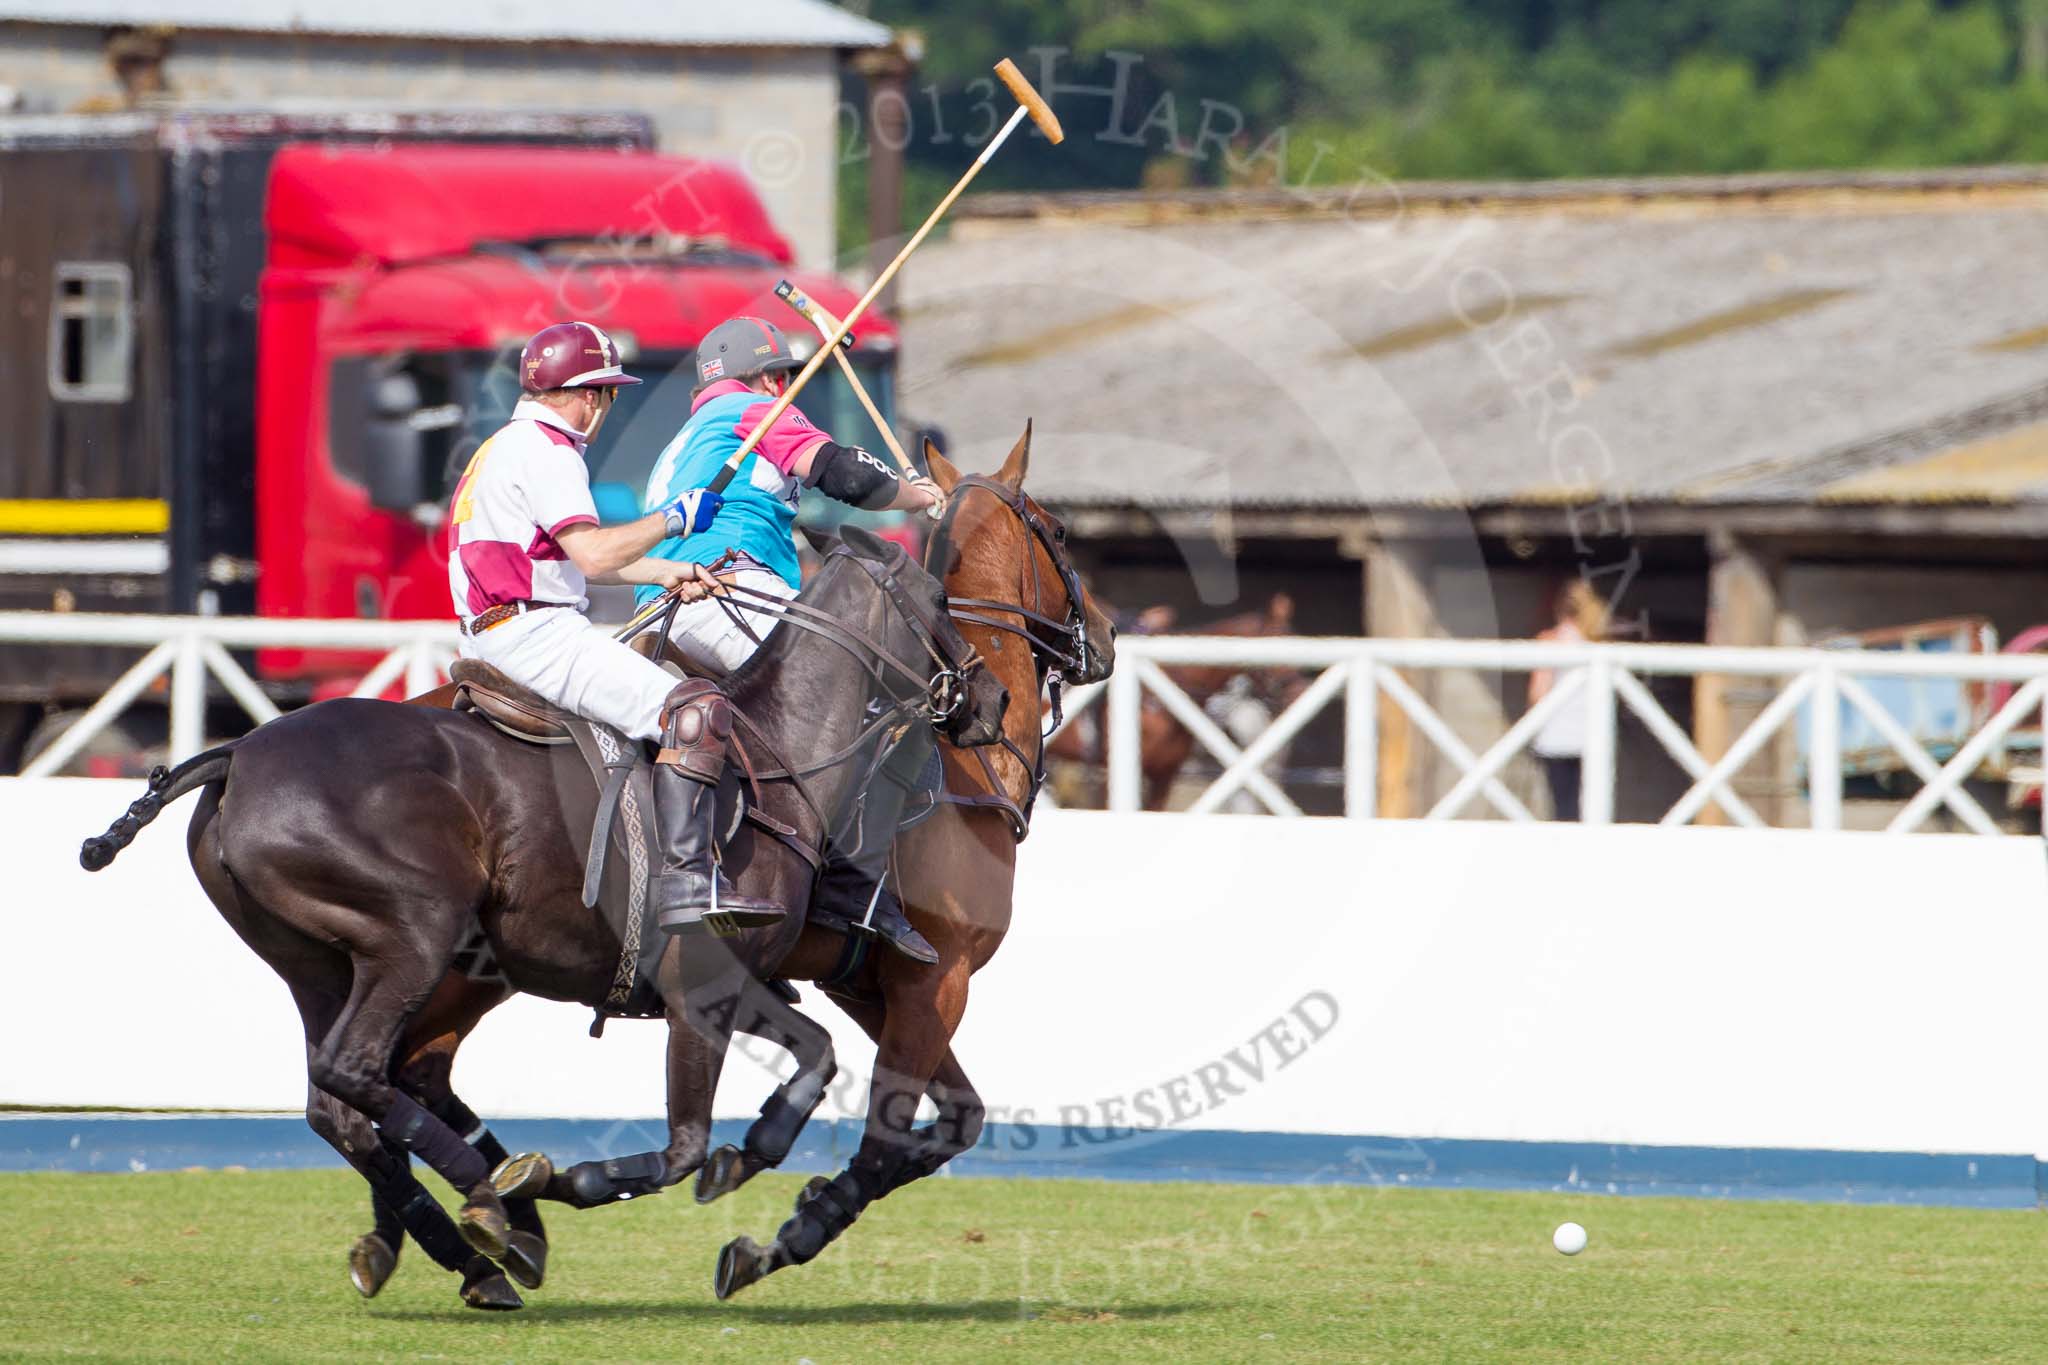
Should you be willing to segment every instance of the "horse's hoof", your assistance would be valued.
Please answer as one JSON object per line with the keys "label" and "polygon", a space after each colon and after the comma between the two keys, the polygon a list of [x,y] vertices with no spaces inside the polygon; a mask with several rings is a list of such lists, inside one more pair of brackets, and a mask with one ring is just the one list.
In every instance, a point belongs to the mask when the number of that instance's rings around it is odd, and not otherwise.
{"label": "horse's hoof", "polygon": [[374,1298],[389,1281],[397,1262],[397,1253],[376,1233],[359,1237],[349,1252],[349,1272],[351,1283],[363,1298]]}
{"label": "horse's hoof", "polygon": [[508,1240],[511,1230],[509,1220],[502,1206],[486,1184],[473,1193],[458,1214],[458,1229],[466,1242],[476,1251],[494,1260],[502,1260],[508,1252]]}
{"label": "horse's hoof", "polygon": [[743,1181],[740,1172],[743,1155],[740,1149],[728,1144],[714,1151],[698,1171],[694,1192],[696,1203],[707,1204],[735,1190]]}
{"label": "horse's hoof", "polygon": [[507,1236],[507,1249],[501,1260],[505,1269],[520,1286],[529,1289],[539,1289],[543,1284],[549,1245],[543,1237],[531,1233],[514,1230]]}
{"label": "horse's hoof", "polygon": [[749,1237],[743,1235],[730,1242],[721,1250],[715,1271],[714,1292],[717,1299],[723,1301],[764,1277],[770,1268],[767,1254]]}
{"label": "horse's hoof", "polygon": [[554,1173],[551,1160],[542,1153],[523,1153],[509,1157],[498,1165],[491,1177],[492,1187],[501,1199],[538,1199],[543,1197]]}
{"label": "horse's hoof", "polygon": [[794,1213],[801,1213],[806,1205],[831,1183],[827,1177],[820,1175],[812,1177],[800,1190],[794,1204]]}
{"label": "horse's hoof", "polygon": [[508,1311],[523,1308],[523,1300],[503,1273],[486,1259],[479,1257],[472,1259],[465,1273],[461,1296],[467,1306],[481,1310]]}

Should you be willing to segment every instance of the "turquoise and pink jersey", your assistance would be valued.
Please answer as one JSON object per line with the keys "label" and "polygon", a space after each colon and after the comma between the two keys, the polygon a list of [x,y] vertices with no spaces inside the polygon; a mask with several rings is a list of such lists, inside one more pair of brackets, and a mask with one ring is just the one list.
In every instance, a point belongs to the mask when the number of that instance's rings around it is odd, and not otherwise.
{"label": "turquoise and pink jersey", "polygon": [[[782,414],[740,466],[724,492],[724,503],[710,527],[693,535],[662,540],[650,556],[709,565],[730,549],[749,555],[794,587],[800,586],[801,573],[791,536],[804,483],[791,470],[805,454],[831,438],[793,406]],[[706,387],[694,400],[691,418],[666,446],[651,471],[641,504],[644,512],[660,508],[692,490],[705,488],[768,412],[775,401],[735,380],[721,380]],[[660,590],[644,586],[636,596],[643,603],[653,599]]]}

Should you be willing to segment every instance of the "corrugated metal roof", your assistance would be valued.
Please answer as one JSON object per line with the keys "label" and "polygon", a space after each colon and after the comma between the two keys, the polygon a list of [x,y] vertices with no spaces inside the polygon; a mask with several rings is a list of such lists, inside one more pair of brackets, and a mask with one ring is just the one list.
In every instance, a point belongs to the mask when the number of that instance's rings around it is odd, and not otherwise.
{"label": "corrugated metal roof", "polygon": [[102,26],[136,25],[265,32],[511,41],[569,41],[640,46],[866,48],[886,45],[891,37],[887,28],[820,0],[741,0],[720,4],[704,0],[612,0],[580,7],[529,0],[350,0],[347,4],[304,0],[45,0],[37,4],[0,4],[0,20]]}
{"label": "corrugated metal roof", "polygon": [[903,409],[943,428],[969,464],[998,461],[1027,415],[1036,416],[1033,490],[1075,505],[1363,508],[1444,505],[1579,505],[1615,497],[1644,502],[2000,501],[2048,498],[2032,447],[1992,439],[2048,417],[2048,277],[2028,267],[2048,238],[2048,193],[1932,194],[1906,209],[1889,187],[1874,203],[1838,192],[1807,205],[1663,202],[1648,194],[1601,212],[1522,206],[1512,212],[1237,220],[1196,217],[1140,227],[1048,214],[1019,226],[972,221],[913,260],[905,279]]}
{"label": "corrugated metal roof", "polygon": [[2036,423],[2021,429],[1946,450],[1930,456],[1838,480],[1819,489],[1819,501],[1835,503],[1919,503],[1942,502],[2002,503],[2040,500],[2048,496],[2048,423]]}

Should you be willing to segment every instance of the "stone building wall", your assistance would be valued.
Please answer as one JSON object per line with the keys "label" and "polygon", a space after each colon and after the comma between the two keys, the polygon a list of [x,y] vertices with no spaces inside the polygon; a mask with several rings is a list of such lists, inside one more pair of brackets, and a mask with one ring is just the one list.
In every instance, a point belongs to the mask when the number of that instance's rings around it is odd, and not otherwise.
{"label": "stone building wall", "polygon": [[[806,267],[833,265],[839,97],[838,53],[830,49],[698,49],[348,38],[316,35],[180,32],[171,36],[162,70],[165,92],[154,99],[173,104],[411,108],[632,111],[651,117],[662,150],[734,161],[746,169]],[[18,113],[102,112],[128,107],[99,29],[0,22],[0,80]]]}

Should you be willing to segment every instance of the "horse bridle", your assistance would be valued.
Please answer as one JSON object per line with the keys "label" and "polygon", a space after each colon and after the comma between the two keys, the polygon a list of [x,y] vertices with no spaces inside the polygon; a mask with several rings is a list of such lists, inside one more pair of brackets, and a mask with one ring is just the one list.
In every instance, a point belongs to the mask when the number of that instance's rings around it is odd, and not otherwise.
{"label": "horse bridle", "polygon": [[[948,497],[947,511],[927,550],[926,569],[942,579],[944,575],[933,565],[941,547],[953,545],[953,524],[966,492],[978,490],[990,493],[1026,527],[1051,561],[1067,600],[1066,620],[1055,620],[1043,611],[1043,584],[1036,555],[1026,554],[1031,606],[986,599],[951,597],[953,619],[1019,636],[1025,640],[1046,670],[1046,675],[1072,685],[1085,675],[1093,648],[1087,629],[1083,587],[1059,536],[1021,491],[981,474],[961,477]],[[1026,626],[977,614],[977,610],[1024,618]],[[1045,631],[1061,643],[1051,643],[1037,632]]]}
{"label": "horse bridle", "polygon": [[[1061,537],[1020,490],[983,475],[965,475],[951,489],[945,515],[926,548],[926,570],[944,581],[943,555],[954,546],[954,521],[969,491],[989,492],[1026,528],[1052,565],[1068,602],[1065,620],[1056,620],[1044,610],[1044,582],[1035,553],[1027,552],[1020,574],[1019,603],[949,596],[953,620],[1020,637],[1032,652],[1037,681],[1048,690],[1049,722],[1039,735],[1036,755],[1028,755],[1005,733],[996,740],[1029,774],[1029,787],[1021,805],[1006,796],[986,750],[974,750],[992,791],[988,796],[948,793],[942,798],[951,804],[998,809],[1007,816],[1020,843],[1028,832],[1031,813],[1046,779],[1046,741],[1063,723],[1061,689],[1084,678],[1094,648],[1087,629],[1084,591]],[[1027,573],[1031,606],[1022,606]]]}

